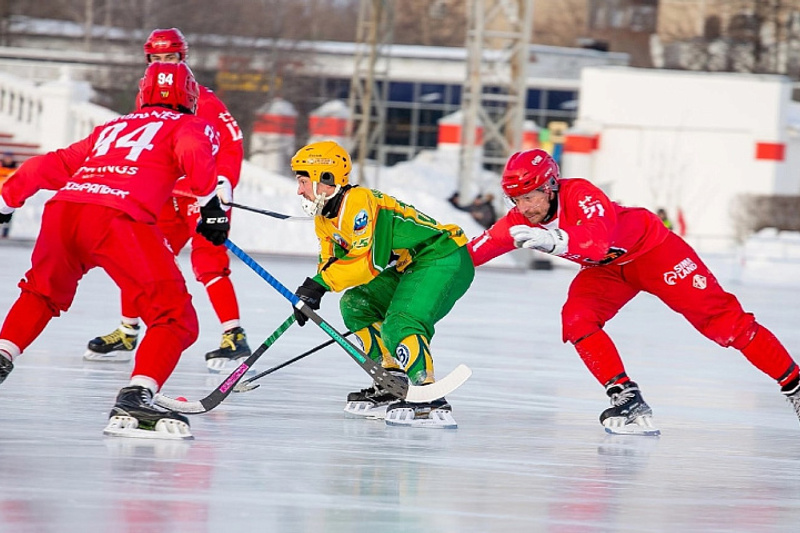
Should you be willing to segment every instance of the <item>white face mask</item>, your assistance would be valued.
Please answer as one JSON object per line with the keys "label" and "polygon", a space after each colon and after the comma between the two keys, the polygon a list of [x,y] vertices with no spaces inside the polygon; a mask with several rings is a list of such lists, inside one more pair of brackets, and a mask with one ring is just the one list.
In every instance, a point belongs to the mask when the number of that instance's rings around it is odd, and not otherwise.
{"label": "white face mask", "polygon": [[333,193],[329,198],[323,193],[321,194],[317,192],[317,188],[318,182],[312,182],[312,191],[315,198],[313,201],[308,199],[303,196],[301,198],[301,208],[310,216],[315,216],[321,212],[327,200],[334,197],[340,191],[341,187],[337,184]]}

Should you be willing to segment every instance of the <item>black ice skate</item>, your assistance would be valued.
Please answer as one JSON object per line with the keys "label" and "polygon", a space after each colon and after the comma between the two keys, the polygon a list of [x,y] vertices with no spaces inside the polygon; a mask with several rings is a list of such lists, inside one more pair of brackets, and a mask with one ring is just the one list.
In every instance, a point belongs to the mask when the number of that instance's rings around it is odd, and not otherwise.
{"label": "black ice skate", "polygon": [[84,359],[88,361],[117,362],[129,362],[136,347],[140,326],[134,325],[121,324],[119,327],[109,334],[92,339],[88,344],[87,349],[84,355]]}
{"label": "black ice skate", "polygon": [[236,327],[223,333],[221,343],[219,348],[205,354],[206,361],[209,372],[218,373],[227,368],[233,367],[229,363],[235,363],[239,360],[251,356],[251,351],[247,343],[246,335],[242,327]]}
{"label": "black ice skate", "polygon": [[349,393],[347,397],[347,402],[344,410],[345,416],[353,418],[360,418],[383,419],[386,413],[386,407],[392,402],[397,400],[396,397],[374,386]]}
{"label": "black ice skate", "polygon": [[0,384],[6,379],[13,369],[14,365],[10,358],[5,356],[5,351],[0,354]]}
{"label": "black ice skate", "polygon": [[109,415],[109,422],[103,433],[109,436],[166,439],[178,439],[182,440],[193,439],[187,418],[179,413],[159,407],[153,404],[153,394],[149,389],[139,386],[131,386],[121,389],[117,396],[116,402]]}
{"label": "black ice skate", "polygon": [[785,396],[786,396],[787,400],[793,408],[795,412],[800,420],[800,381],[795,386],[787,390],[782,391]]}
{"label": "black ice skate", "polygon": [[425,403],[413,403],[401,400],[391,404],[387,407],[385,419],[386,424],[392,426],[400,426],[449,429],[457,429],[457,424],[452,415],[452,408],[444,397],[434,401]]}
{"label": "black ice skate", "polygon": [[[375,383],[370,387],[358,391],[349,393],[347,397],[347,401],[344,411],[346,417],[357,418],[384,419],[387,407],[390,403],[398,400],[398,398],[382,389]],[[407,380],[405,372],[399,369],[387,369],[387,372],[400,379]]]}
{"label": "black ice skate", "polygon": [[659,436],[661,431],[654,427],[652,420],[652,410],[643,399],[636,383],[632,381],[619,385],[612,385],[606,389],[612,406],[602,412],[599,418],[607,433],[613,434],[630,435]]}

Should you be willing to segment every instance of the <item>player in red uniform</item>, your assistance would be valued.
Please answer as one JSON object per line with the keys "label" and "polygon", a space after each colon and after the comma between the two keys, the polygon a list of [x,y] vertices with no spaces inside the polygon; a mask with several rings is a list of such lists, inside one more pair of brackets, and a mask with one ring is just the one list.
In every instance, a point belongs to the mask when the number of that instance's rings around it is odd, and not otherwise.
{"label": "player in red uniform", "polygon": [[800,418],[800,382],[797,365],[777,338],[743,309],[735,296],[724,291],[712,273],[688,244],[665,226],[655,214],[643,208],[623,207],[613,202],[598,188],[584,179],[561,179],[555,161],[542,149],[517,152],[508,160],[502,176],[502,188],[515,206],[493,226],[467,244],[476,266],[518,247],[533,249],[568,259],[582,266],[570,287],[562,312],[563,341],[570,341],[593,376],[606,388],[612,406],[599,415],[601,422],[609,433],[659,434],[652,424],[652,411],[643,399],[636,383],[629,379],[615,345],[602,327],[641,290],[651,293],[684,317],[702,334],[722,346],[736,348],[757,368],[777,381]]}
{"label": "player in red uniform", "polygon": [[[237,298],[230,278],[229,257],[226,248],[214,246],[196,234],[198,207],[194,198],[180,179],[168,201],[158,215],[158,225],[176,256],[191,239],[191,263],[196,280],[203,284],[223,330],[221,346],[205,355],[209,370],[215,372],[224,369],[229,362],[249,356],[251,352],[241,325]],[[243,156],[242,134],[236,121],[219,98],[208,88],[200,86],[196,115],[210,122],[220,132],[220,148],[216,158],[219,176],[218,193],[223,203],[232,201],[232,189],[238,184]],[[91,361],[128,361],[136,345],[139,329],[139,312],[131,299],[122,291],[121,325],[110,334],[94,338],[89,342],[84,358]],[[185,61],[188,51],[187,41],[177,28],[153,30],[144,45],[144,51],[147,62],[165,62],[174,63]]]}
{"label": "player in red uniform", "polygon": [[70,308],[80,279],[89,269],[100,266],[135,303],[147,328],[128,384],[118,395],[105,434],[192,438],[186,417],[152,406],[152,398],[170,376],[182,353],[198,336],[198,319],[181,273],[155,220],[180,176],[185,176],[185,189],[198,198],[201,214],[199,233],[220,246],[227,238],[229,223],[216,195],[217,175],[214,154],[218,148],[218,133],[206,120],[193,116],[199,88],[186,64],[154,63],[148,67],[140,84],[140,110],[100,125],[86,138],[62,149],[29,159],[4,185],[0,199],[0,214],[6,217],[40,189],[58,190],[45,206],[39,235],[32,253],[32,266],[20,283],[21,295],[12,306],[0,330],[0,383],[12,372],[13,362],[42,332],[51,319]]}

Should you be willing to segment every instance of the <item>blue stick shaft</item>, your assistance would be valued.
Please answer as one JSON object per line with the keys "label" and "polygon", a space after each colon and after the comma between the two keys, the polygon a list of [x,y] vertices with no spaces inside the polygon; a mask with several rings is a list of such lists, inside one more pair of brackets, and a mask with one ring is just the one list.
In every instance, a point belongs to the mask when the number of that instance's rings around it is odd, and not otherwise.
{"label": "blue stick shaft", "polygon": [[304,302],[269,273],[253,259],[230,240],[226,240],[225,245],[229,250],[258,274],[282,295],[291,302],[293,306],[303,313],[338,343],[380,386],[400,398],[405,398],[408,392],[408,383],[391,375],[380,365],[369,358],[357,347],[346,339]]}

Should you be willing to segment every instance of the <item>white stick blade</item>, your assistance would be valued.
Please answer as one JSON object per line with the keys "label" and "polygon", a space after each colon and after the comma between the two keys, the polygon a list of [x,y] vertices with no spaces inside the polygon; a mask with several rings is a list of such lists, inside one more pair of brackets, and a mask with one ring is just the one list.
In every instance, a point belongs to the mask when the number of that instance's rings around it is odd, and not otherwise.
{"label": "white stick blade", "polygon": [[405,400],[412,403],[421,403],[430,402],[446,396],[458,388],[466,382],[472,374],[471,369],[464,364],[460,364],[449,374],[443,378],[431,384],[422,386],[409,386]]}
{"label": "white stick blade", "polygon": [[187,414],[197,414],[206,412],[206,410],[202,404],[198,401],[185,401],[174,399],[159,393],[154,397],[154,403],[161,407],[180,413]]}

